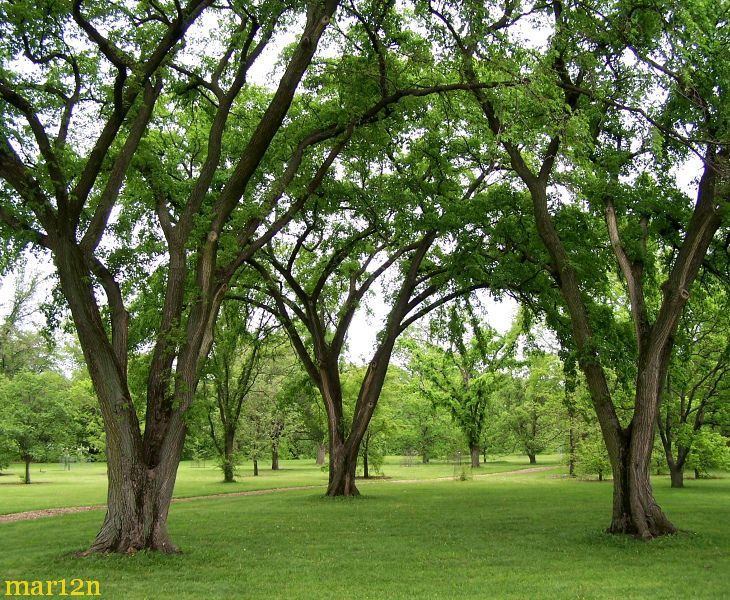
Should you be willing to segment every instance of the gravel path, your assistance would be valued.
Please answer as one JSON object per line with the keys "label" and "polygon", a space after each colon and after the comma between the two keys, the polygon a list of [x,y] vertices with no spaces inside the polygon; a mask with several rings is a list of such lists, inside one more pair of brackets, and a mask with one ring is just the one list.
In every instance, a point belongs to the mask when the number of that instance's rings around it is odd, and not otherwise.
{"label": "gravel path", "polygon": [[[106,509],[106,505],[98,505],[55,508],[21,512],[0,515],[0,523],[30,520],[68,514]],[[323,485],[307,485],[233,492],[178,498],[173,499],[172,503],[180,503],[215,498],[245,496],[255,496],[283,492],[316,489],[321,489]],[[529,473],[545,471],[557,468],[553,465],[514,470],[510,471],[489,473],[481,475],[473,475],[474,479],[480,479],[497,476]],[[374,480],[360,483],[396,483],[400,484],[423,483],[438,481],[453,480],[455,477],[441,477],[429,479],[399,479],[395,480],[387,479]]]}

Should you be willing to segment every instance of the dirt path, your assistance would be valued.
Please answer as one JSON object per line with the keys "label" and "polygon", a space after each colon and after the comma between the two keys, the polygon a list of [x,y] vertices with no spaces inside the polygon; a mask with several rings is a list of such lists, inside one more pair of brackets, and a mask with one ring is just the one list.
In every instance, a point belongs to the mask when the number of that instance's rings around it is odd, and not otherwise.
{"label": "dirt path", "polygon": [[[29,511],[0,515],[0,523],[30,520],[68,514],[105,509],[107,505],[92,505],[86,506],[66,507]],[[177,498],[172,499],[174,504],[207,499],[243,496],[255,496],[283,492],[316,489],[322,489],[323,485],[307,485],[233,492]],[[534,467],[509,471],[488,473],[481,475],[474,475],[473,479],[481,479],[498,476],[540,472],[556,468],[556,465],[550,466]],[[360,482],[365,484],[384,483],[394,483],[401,484],[424,483],[439,481],[453,480],[454,476],[425,479],[385,479]]]}

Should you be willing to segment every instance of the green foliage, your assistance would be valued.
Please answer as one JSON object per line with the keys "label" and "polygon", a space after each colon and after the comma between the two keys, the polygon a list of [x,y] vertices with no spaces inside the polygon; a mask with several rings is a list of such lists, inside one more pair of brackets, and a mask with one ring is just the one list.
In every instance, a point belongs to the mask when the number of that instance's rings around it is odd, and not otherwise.
{"label": "green foliage", "polygon": [[576,473],[584,475],[597,475],[600,481],[606,476],[611,474],[611,466],[604,442],[599,431],[594,431],[579,441],[577,447],[576,460]]}
{"label": "green foliage", "polygon": [[51,372],[38,374],[25,372],[16,375],[12,380],[0,375],[0,438],[5,448],[12,448],[15,457],[26,462],[52,460],[59,456],[76,441],[74,433],[75,418],[74,409],[69,397],[69,382],[61,375]]}
{"label": "green foliage", "polygon": [[707,476],[714,470],[725,470],[730,469],[730,440],[725,436],[719,433],[705,430],[696,435],[692,447],[687,463],[689,467],[696,470],[701,475]]}

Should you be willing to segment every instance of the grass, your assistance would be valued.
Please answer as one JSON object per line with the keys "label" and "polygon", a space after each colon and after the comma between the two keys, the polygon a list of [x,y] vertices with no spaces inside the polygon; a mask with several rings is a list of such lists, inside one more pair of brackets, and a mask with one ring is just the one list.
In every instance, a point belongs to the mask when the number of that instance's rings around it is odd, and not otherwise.
{"label": "grass", "polygon": [[[0,514],[50,508],[104,504],[106,500],[106,465],[102,463],[74,463],[68,472],[58,463],[32,464],[31,485],[25,485],[21,479],[24,474],[24,464],[13,464],[0,479]],[[222,484],[222,474],[213,461],[207,461],[204,465],[188,461],[181,463],[178,473],[175,494],[176,498],[261,489],[312,485],[326,487],[328,474],[310,460],[282,460],[278,471],[261,468],[259,477],[253,477],[251,463],[242,463],[237,483]],[[428,465],[416,464],[404,467],[402,457],[388,457],[383,467],[384,475],[392,479],[428,479],[454,476],[454,466],[446,462],[435,461]],[[525,456],[509,456],[489,461],[479,469],[479,473],[499,472],[530,467]],[[547,455],[539,457],[540,465],[559,464],[559,455]]]}
{"label": "grass", "polygon": [[96,579],[100,582],[103,599],[179,598],[184,599],[276,598],[657,598],[727,598],[730,567],[730,478],[688,482],[685,490],[670,490],[667,478],[656,479],[655,491],[661,504],[684,533],[648,543],[603,533],[610,510],[611,484],[571,480],[543,472],[460,481],[428,481],[412,484],[367,484],[362,499],[330,500],[311,490],[261,496],[206,499],[172,506],[170,517],[171,535],[185,553],[174,557],[142,553],[135,556],[76,558],[70,553],[88,546],[100,524],[102,512],[83,513],[34,521],[0,524],[0,585],[3,579]]}

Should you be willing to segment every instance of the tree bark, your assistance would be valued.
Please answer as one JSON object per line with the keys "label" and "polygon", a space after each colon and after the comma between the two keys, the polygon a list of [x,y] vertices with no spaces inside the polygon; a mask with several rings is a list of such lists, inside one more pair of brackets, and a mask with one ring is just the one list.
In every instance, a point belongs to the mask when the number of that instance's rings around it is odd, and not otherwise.
{"label": "tree bark", "polygon": [[430,459],[429,455],[427,451],[424,451],[422,457],[422,463],[425,464],[429,464]]}
{"label": "tree bark", "polygon": [[632,427],[628,428],[622,436],[615,441],[618,448],[618,460],[612,459],[613,483],[613,512],[611,524],[608,529],[609,533],[637,535],[645,539],[676,533],[676,529],[659,507],[654,498],[650,481],[650,459],[653,446],[653,425],[648,427],[635,419]]}
{"label": "tree bark", "polygon": [[139,455],[135,456],[119,451],[120,444],[114,443],[107,447],[109,486],[107,500],[107,513],[101,529],[87,553],[100,552],[104,553],[113,552],[132,554],[143,549],[155,550],[166,553],[173,553],[178,551],[171,541],[167,531],[167,519],[185,435],[185,427],[179,420],[166,438],[160,457],[160,462],[154,466],[145,463]]}
{"label": "tree bark", "polygon": [[471,466],[473,468],[478,468],[480,465],[480,454],[481,450],[478,444],[470,444]]}
{"label": "tree bark", "polygon": [[353,452],[347,449],[345,444],[339,440],[335,439],[330,444],[330,473],[329,482],[326,495],[331,497],[342,496],[359,496],[360,493],[355,483],[355,477],[357,461],[357,449]]}
{"label": "tree bark", "polygon": [[363,462],[363,478],[365,479],[369,479],[369,470],[368,457],[368,453],[367,444],[364,449]]}
{"label": "tree bark", "polygon": [[316,465],[323,466],[325,462],[326,452],[326,446],[323,444],[318,444],[317,448]]}
{"label": "tree bark", "polygon": [[25,479],[24,483],[27,484],[31,484],[30,467],[31,459],[26,457],[25,460]]}
{"label": "tree bark", "polygon": [[235,473],[234,444],[234,432],[226,431],[225,434],[223,463],[224,483],[231,483],[235,482]]}
{"label": "tree bark", "polygon": [[684,488],[684,470],[683,466],[679,466],[675,464],[670,468],[671,488]]}
{"label": "tree bark", "polygon": [[532,453],[527,453],[529,459],[529,463],[532,465],[533,465],[537,464],[536,455]]}
{"label": "tree bark", "polygon": [[258,476],[259,474],[258,464],[258,460],[255,458],[254,457],[253,462],[254,476]]}
{"label": "tree bark", "polygon": [[279,470],[279,457],[278,446],[273,444],[272,449],[272,460],[271,467],[272,471]]}

